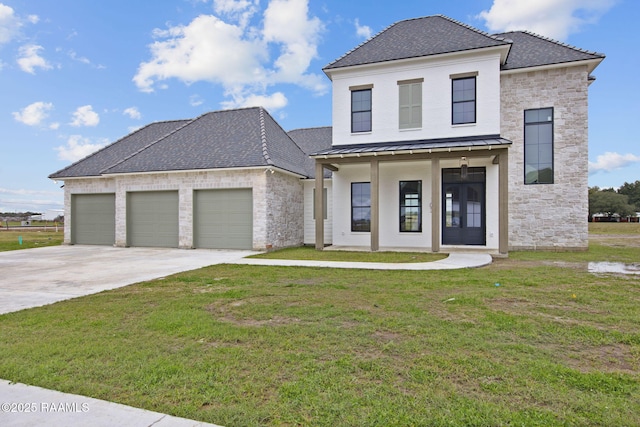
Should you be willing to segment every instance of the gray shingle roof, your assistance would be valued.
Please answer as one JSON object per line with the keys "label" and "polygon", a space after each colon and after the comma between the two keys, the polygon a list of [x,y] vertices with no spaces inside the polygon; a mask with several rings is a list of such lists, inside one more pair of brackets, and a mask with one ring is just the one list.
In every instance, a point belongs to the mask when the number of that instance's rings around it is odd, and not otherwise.
{"label": "gray shingle roof", "polygon": [[177,120],[175,121],[168,121],[158,122],[147,125],[78,161],[69,166],[50,175],[50,178],[100,176],[104,170],[115,165],[122,160],[131,156],[144,148],[150,144],[162,138],[175,131],[189,122],[191,120]]}
{"label": "gray shingle roof", "polygon": [[509,32],[491,35],[444,16],[436,15],[397,22],[327,66],[322,70],[327,71],[339,68],[457,52],[497,46],[510,46],[509,54],[502,70],[508,70],[604,58],[603,54],[588,51],[567,45],[560,42],[527,32]]}
{"label": "gray shingle roof", "polygon": [[512,142],[497,135],[486,135],[457,138],[443,138],[427,140],[404,141],[373,144],[339,145],[310,154],[315,157],[347,155],[371,153],[396,152],[394,153],[424,150],[434,150],[439,151],[457,148],[471,148],[475,147],[486,148],[493,146],[511,145]]}
{"label": "gray shingle roof", "polygon": [[561,43],[557,41],[528,32],[518,31],[498,34],[497,35],[513,42],[508,58],[502,69],[507,70],[573,62],[579,61],[603,59],[605,57],[602,53],[591,52]]}
{"label": "gray shingle roof", "polygon": [[508,46],[508,42],[456,21],[444,16],[437,15],[406,20],[397,22],[337,60],[326,66],[324,70],[404,59],[421,57],[504,45]]}
{"label": "gray shingle roof", "polygon": [[[50,178],[58,178],[105,175],[106,174],[168,171],[247,167],[272,166],[305,176],[313,170],[312,162],[286,133],[264,109],[256,107],[243,109],[211,112],[189,121],[181,121],[182,126],[159,138],[157,134],[149,134],[149,139],[142,141],[144,135],[131,134],[102,150],[105,157],[115,160],[85,167],[85,162],[92,162],[90,156],[65,169],[51,175]],[[136,147],[123,147],[131,143]],[[147,126],[154,128],[157,123]]]}
{"label": "gray shingle roof", "polygon": [[[316,128],[305,128],[292,130],[288,132],[289,135],[303,151],[307,155],[323,150],[326,150],[332,148],[332,127],[318,127]],[[331,171],[325,170],[323,175],[327,178],[331,176]],[[310,168],[314,169],[314,161],[310,159]],[[313,173],[309,173],[309,177],[315,177],[315,169]]]}
{"label": "gray shingle roof", "polygon": [[290,130],[288,134],[305,153],[306,154],[310,154],[322,150],[330,148],[332,145],[332,127],[317,127],[315,128],[307,128]]}

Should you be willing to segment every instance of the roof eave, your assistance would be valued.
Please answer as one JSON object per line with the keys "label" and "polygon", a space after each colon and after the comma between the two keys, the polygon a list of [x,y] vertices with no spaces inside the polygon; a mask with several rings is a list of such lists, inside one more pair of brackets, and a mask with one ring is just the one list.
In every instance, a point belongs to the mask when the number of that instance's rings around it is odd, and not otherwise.
{"label": "roof eave", "polygon": [[409,149],[405,149],[381,151],[371,151],[352,153],[320,154],[309,156],[315,159],[339,159],[348,158],[371,157],[392,156],[406,154],[414,155],[415,154],[431,154],[442,153],[461,152],[484,151],[490,151],[503,149],[507,148],[510,144],[491,144],[484,146],[470,146],[448,147],[429,148]]}
{"label": "roof eave", "polygon": [[427,59],[433,59],[448,58],[454,56],[458,56],[471,53],[476,53],[484,51],[499,51],[501,64],[504,64],[511,48],[511,43],[505,41],[504,44],[457,51],[440,53],[413,57],[380,61],[353,65],[334,67],[330,65],[326,66],[322,70],[329,79],[332,80],[332,74],[336,71],[340,72],[345,71],[359,70],[379,66],[383,64],[402,64],[416,62]]}
{"label": "roof eave", "polygon": [[501,69],[501,74],[512,74],[516,73],[537,71],[555,69],[560,68],[564,68],[574,66],[578,66],[587,65],[588,73],[591,74],[593,70],[606,58],[602,57],[600,58],[588,59],[576,61],[563,62],[551,64],[547,64],[529,67],[524,67],[502,70]]}

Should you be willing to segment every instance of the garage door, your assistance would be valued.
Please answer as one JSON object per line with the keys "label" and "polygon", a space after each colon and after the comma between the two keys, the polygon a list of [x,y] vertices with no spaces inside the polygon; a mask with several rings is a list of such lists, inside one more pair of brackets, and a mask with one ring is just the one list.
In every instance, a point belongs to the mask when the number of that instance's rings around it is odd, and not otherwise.
{"label": "garage door", "polygon": [[71,195],[71,244],[77,244],[108,245],[114,245],[115,241],[115,194],[93,194]]}
{"label": "garage door", "polygon": [[253,212],[252,189],[226,189],[224,190],[199,190],[194,192],[194,246],[198,248],[225,249],[253,249]]}
{"label": "garage door", "polygon": [[179,227],[178,212],[179,200],[177,191],[159,191],[157,192],[133,192],[127,193],[127,245],[137,247],[178,247],[178,231]]}

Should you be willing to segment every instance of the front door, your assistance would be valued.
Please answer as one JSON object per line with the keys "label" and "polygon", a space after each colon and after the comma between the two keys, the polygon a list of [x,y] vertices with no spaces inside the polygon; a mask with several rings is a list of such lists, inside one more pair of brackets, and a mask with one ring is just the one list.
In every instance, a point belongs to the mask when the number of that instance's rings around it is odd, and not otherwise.
{"label": "front door", "polygon": [[443,181],[442,204],[443,210],[442,243],[446,245],[486,245],[485,229],[486,231],[485,197],[486,175],[484,166],[474,168],[466,168],[466,171],[461,168],[449,169],[443,169],[442,174]]}

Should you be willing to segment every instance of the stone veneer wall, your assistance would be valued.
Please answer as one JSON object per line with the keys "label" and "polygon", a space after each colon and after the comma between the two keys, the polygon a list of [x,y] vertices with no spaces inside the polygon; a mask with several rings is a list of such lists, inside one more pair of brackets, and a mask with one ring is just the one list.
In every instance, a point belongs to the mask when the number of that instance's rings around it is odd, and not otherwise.
{"label": "stone veneer wall", "polygon": [[[588,72],[586,65],[537,71],[501,75],[501,135],[514,143],[509,150],[509,249],[559,249],[586,250],[588,246]],[[554,107],[554,184],[524,185],[524,109]]]}
{"label": "stone veneer wall", "polygon": [[65,223],[64,242],[68,244],[71,240],[71,194],[116,193],[116,227],[115,246],[126,246],[126,193],[134,191],[156,191],[179,190],[179,248],[193,248],[193,191],[202,189],[253,188],[253,248],[257,250],[302,245],[303,239],[303,195],[302,184],[299,178],[277,172],[273,174],[264,172],[263,168],[247,170],[227,170],[123,175],[107,178],[70,179],[65,181]]}

